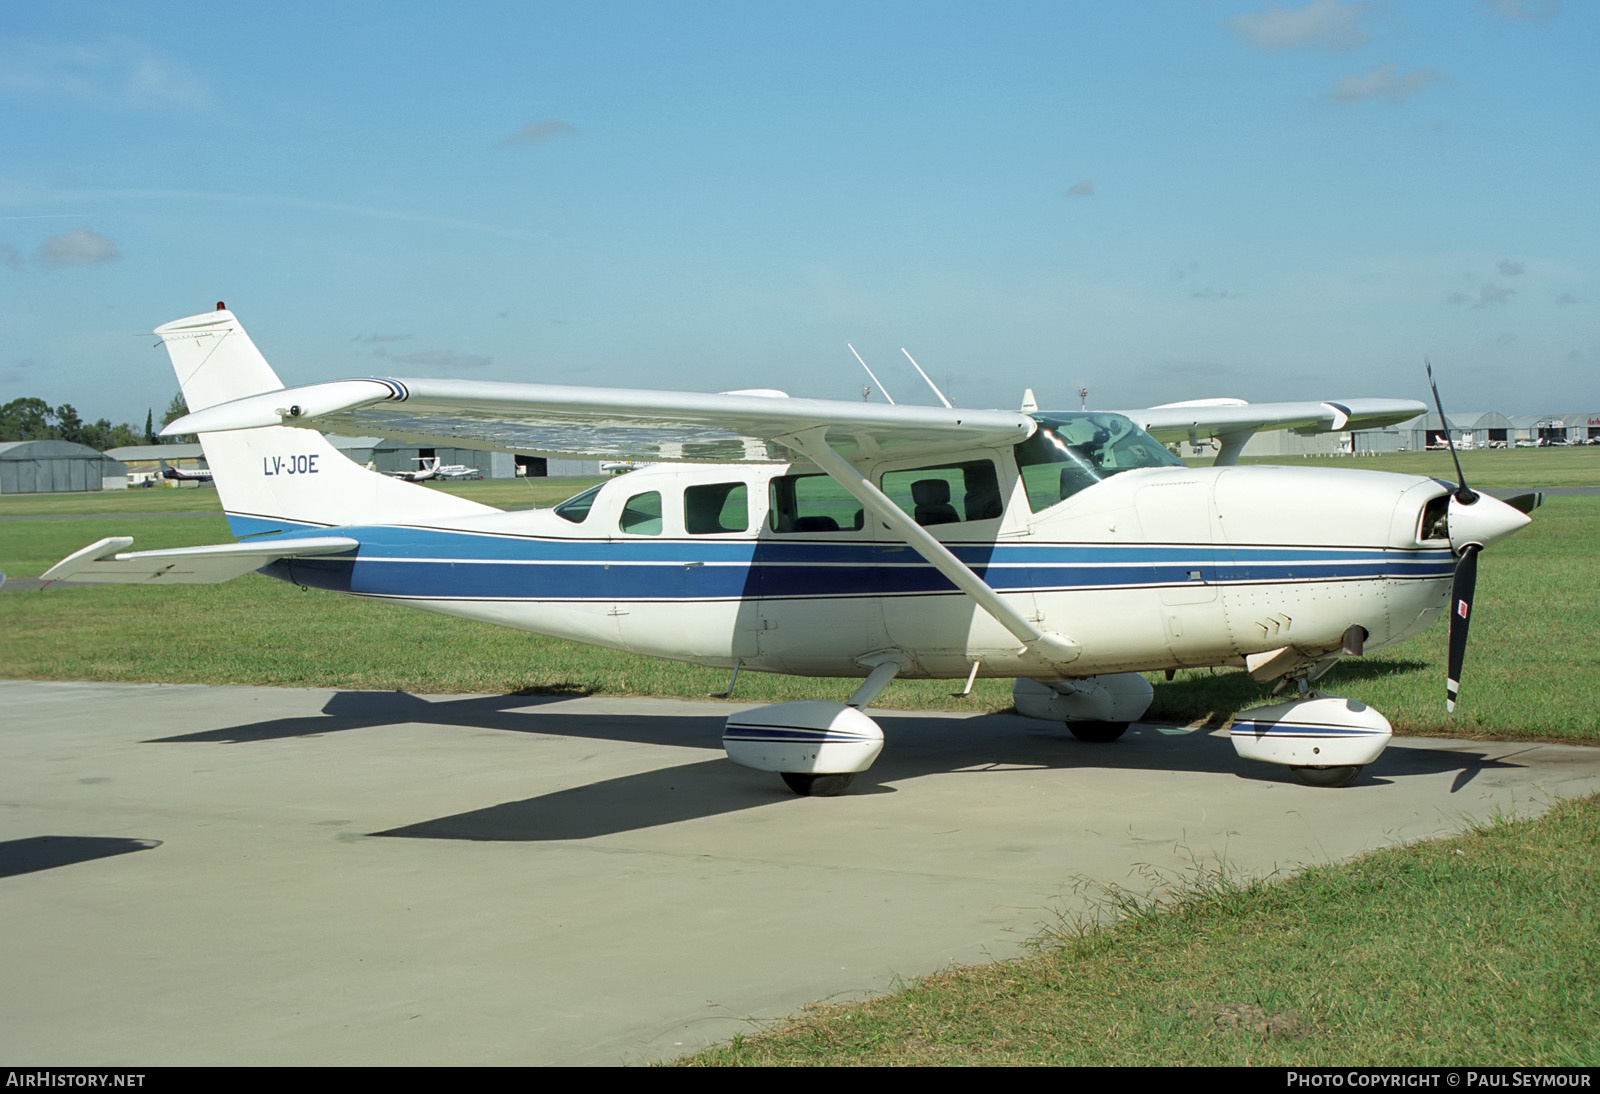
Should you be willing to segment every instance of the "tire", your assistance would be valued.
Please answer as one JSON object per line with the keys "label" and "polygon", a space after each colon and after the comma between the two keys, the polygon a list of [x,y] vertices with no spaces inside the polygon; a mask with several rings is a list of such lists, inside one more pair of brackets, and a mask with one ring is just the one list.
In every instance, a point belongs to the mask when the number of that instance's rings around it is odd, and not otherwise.
{"label": "tire", "polygon": [[1075,738],[1081,741],[1093,743],[1108,743],[1119,739],[1129,727],[1131,723],[1094,721],[1070,721],[1065,724]]}
{"label": "tire", "polygon": [[844,774],[823,774],[784,772],[780,775],[786,784],[796,795],[822,797],[839,795],[849,787],[854,778],[854,773]]}
{"label": "tire", "polygon": [[1331,766],[1295,766],[1291,768],[1296,778],[1304,785],[1325,788],[1343,788],[1354,782],[1362,769],[1362,765],[1335,765]]}

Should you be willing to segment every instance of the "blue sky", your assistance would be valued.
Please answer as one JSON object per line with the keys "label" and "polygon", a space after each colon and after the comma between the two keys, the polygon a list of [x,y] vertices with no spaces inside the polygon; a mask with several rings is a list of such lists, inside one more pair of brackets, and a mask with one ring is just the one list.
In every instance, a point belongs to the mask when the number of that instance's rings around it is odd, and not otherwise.
{"label": "blue sky", "polygon": [[1440,2],[750,3],[6,4],[0,24],[0,401],[31,394],[118,422],[163,409],[177,387],[149,329],[227,300],[288,384],[374,373],[702,390],[773,386],[812,397],[859,398],[865,377],[845,347],[851,341],[901,402],[932,402],[898,351],[905,345],[960,405],[1012,407],[1030,385],[1045,406],[1076,407],[1079,386],[1103,409],[1225,394],[1253,400],[1427,395],[1421,360],[1431,356],[1451,407],[1533,413],[1600,410],[1600,152],[1600,5],[1541,0]]}

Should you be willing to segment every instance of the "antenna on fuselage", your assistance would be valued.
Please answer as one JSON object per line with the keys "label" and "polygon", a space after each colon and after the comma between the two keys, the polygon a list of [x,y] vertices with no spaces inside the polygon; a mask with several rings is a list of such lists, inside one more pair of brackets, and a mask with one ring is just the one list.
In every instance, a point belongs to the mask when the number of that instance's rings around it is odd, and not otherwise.
{"label": "antenna on fuselage", "polygon": [[912,364],[919,374],[930,387],[946,408],[952,408],[952,404],[922,369],[906,348],[902,347],[902,352]]}
{"label": "antenna on fuselage", "polygon": [[847,346],[869,376],[873,383],[891,405],[896,403],[861,356],[854,348],[852,344],[847,343]]}

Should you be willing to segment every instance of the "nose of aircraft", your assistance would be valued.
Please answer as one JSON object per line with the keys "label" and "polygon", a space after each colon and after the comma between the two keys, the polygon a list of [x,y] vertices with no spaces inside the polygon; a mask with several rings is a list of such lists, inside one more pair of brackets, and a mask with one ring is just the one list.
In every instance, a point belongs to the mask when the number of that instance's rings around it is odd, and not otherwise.
{"label": "nose of aircraft", "polygon": [[1486,547],[1520,530],[1530,523],[1530,517],[1524,512],[1486,494],[1479,494],[1469,503],[1461,501],[1458,494],[1450,498],[1448,513],[1448,535],[1452,547],[1458,555],[1469,543]]}

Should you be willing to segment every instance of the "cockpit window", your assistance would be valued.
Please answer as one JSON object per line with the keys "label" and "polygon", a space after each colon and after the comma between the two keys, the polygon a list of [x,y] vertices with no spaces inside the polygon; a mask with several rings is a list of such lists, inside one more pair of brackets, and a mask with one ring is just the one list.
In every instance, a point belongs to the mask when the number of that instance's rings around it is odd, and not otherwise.
{"label": "cockpit window", "polygon": [[582,523],[588,516],[596,497],[604,484],[591,488],[557,505],[554,510],[557,515],[573,523]]}
{"label": "cockpit window", "polygon": [[1034,416],[1040,427],[1035,434],[1014,448],[1031,509],[1036,513],[1056,504],[1091,485],[1119,472],[1141,467],[1184,466],[1181,460],[1123,415],[1085,412]]}

